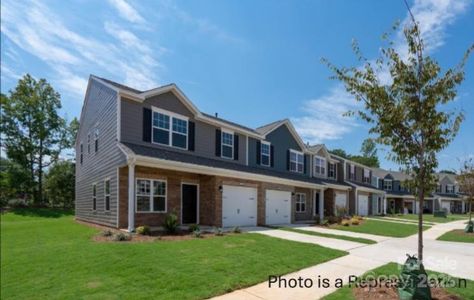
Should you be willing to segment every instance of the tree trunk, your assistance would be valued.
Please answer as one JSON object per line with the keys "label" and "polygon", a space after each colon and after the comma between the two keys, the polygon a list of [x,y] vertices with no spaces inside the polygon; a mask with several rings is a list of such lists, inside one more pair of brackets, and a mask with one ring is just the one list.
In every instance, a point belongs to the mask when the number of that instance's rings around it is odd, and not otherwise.
{"label": "tree trunk", "polygon": [[422,183],[420,187],[420,189],[418,193],[419,202],[418,223],[418,256],[419,262],[421,265],[423,258],[423,212],[424,192],[424,183]]}
{"label": "tree trunk", "polygon": [[469,222],[472,222],[472,202],[473,198],[471,197],[470,196],[469,207]]}
{"label": "tree trunk", "polygon": [[40,146],[39,144],[40,150],[39,148],[38,169],[38,200],[40,204],[43,204],[43,181],[42,183],[43,177],[43,150],[43,142],[44,141],[40,140]]}

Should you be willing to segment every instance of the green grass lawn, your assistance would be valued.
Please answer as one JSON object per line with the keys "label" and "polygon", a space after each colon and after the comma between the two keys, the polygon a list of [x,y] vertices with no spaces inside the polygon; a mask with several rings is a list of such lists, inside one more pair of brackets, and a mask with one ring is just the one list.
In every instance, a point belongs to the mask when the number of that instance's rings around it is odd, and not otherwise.
{"label": "green grass lawn", "polygon": [[1,216],[1,299],[76,298],[110,299],[129,298],[182,299],[206,298],[267,280],[268,275],[284,274],[339,257],[348,253],[310,244],[287,241],[258,234],[244,234],[210,238],[175,241],[98,243],[90,239],[98,233],[97,229],[74,222],[72,214],[55,212],[23,210],[6,214]]}
{"label": "green grass lawn", "polygon": [[[474,281],[467,280],[466,288],[462,287],[450,288],[446,288],[447,291],[460,297],[463,299],[474,299]],[[396,263],[390,263],[370,271],[365,274],[366,275],[380,276],[383,275],[388,276],[401,274]],[[346,286],[339,289],[323,298],[325,300],[346,300],[355,299],[353,295],[350,287]],[[439,273],[435,272],[427,271],[428,275],[442,275]],[[360,277],[364,279],[364,275]]]}
{"label": "green grass lawn", "polygon": [[329,234],[312,231],[297,229],[289,227],[282,227],[281,230],[289,231],[304,234],[315,236],[325,237],[350,241],[367,244],[374,244],[377,242],[376,241],[368,239],[354,237],[342,235]]}
{"label": "green grass lawn", "polygon": [[464,242],[467,243],[474,243],[474,233],[465,233],[463,229],[458,229],[460,230],[453,230],[448,232],[437,238],[437,240],[444,241]]}
{"label": "green grass lawn", "polygon": [[[374,220],[370,220],[364,219],[361,225],[352,225],[348,226],[336,225],[332,225],[328,228],[361,233],[364,233],[385,236],[396,237],[406,237],[417,233],[418,229],[417,225],[380,221]],[[430,226],[423,226],[425,231]]]}
{"label": "green grass lawn", "polygon": [[[446,218],[440,217],[435,217],[431,214],[424,214],[423,216],[423,220],[427,222],[442,223],[446,223],[459,220],[468,219],[469,216],[465,214],[448,214]],[[397,214],[395,215],[387,215],[387,217],[391,217],[396,218],[403,219],[411,221],[418,221],[418,215],[416,214],[409,214],[405,215],[401,214]]]}

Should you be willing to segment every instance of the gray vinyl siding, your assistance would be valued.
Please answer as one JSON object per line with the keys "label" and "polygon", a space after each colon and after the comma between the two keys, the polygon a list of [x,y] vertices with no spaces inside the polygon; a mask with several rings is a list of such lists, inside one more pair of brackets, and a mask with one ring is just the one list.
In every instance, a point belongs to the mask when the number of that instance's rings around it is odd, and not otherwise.
{"label": "gray vinyl siding", "polygon": [[[221,128],[195,119],[192,113],[172,92],[171,92],[149,98],[142,103],[124,98],[121,101],[121,141],[152,147],[167,149],[220,160],[229,161],[228,159],[215,156],[216,130]],[[195,122],[195,151],[190,151],[143,141],[143,107],[151,108],[152,106],[188,117],[190,121]],[[239,137],[239,156],[238,160],[233,160],[235,163],[246,164],[246,135],[236,133]]]}
{"label": "gray vinyl siding", "polygon": [[[270,142],[274,149],[274,167],[271,168],[278,171],[288,172],[287,161],[287,151],[291,149],[299,151],[302,151],[301,147],[298,144],[286,126],[282,125],[266,136],[266,141]],[[257,139],[249,138],[249,166],[260,166],[257,163]],[[311,159],[309,155],[304,155],[307,156],[306,161],[307,163],[305,167],[306,171],[306,175],[309,176],[311,167],[310,160]],[[262,166],[260,167],[266,168],[270,168],[268,167]]]}
{"label": "gray vinyl siding", "polygon": [[[91,80],[87,97],[81,117],[81,122],[77,138],[76,153],[76,192],[75,209],[76,217],[83,220],[115,227],[117,226],[118,205],[118,187],[117,168],[121,165],[125,164],[125,156],[120,150],[117,145],[117,96],[115,91],[94,80]],[[105,179],[110,178],[110,211],[105,211]],[[93,182],[97,184],[96,189],[97,193],[96,210],[93,212],[92,187]],[[99,143],[98,152],[96,153],[94,147],[94,129],[99,128]],[[82,165],[80,162],[80,146],[81,142],[83,143],[84,154]],[[90,155],[87,150],[87,136],[89,132],[91,136],[90,147]]]}

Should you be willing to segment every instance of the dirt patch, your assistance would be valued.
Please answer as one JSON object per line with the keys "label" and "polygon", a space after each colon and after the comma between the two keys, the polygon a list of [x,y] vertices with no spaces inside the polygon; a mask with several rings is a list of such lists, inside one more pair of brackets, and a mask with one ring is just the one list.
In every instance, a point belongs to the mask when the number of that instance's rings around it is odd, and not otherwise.
{"label": "dirt patch", "polygon": [[[372,288],[366,287],[353,287],[352,291],[354,298],[358,300],[377,300],[382,299],[395,300],[399,300],[397,288],[393,286],[387,286],[382,282],[378,284],[374,284],[371,286],[377,286]],[[433,300],[462,300],[462,298],[456,295],[452,294],[441,288],[431,288],[431,294]]]}

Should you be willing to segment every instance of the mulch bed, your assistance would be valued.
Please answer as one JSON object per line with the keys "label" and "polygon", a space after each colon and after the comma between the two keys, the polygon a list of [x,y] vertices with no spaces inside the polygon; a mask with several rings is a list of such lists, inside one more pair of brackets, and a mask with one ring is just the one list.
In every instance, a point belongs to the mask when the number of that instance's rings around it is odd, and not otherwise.
{"label": "mulch bed", "polygon": [[[368,288],[370,287],[353,287],[352,291],[354,298],[358,300],[377,300],[382,299],[395,300],[399,300],[398,292],[396,287],[386,287],[383,282],[380,284],[376,285],[376,287]],[[436,287],[431,289],[432,300],[462,300],[463,298],[452,294],[441,288]]]}

